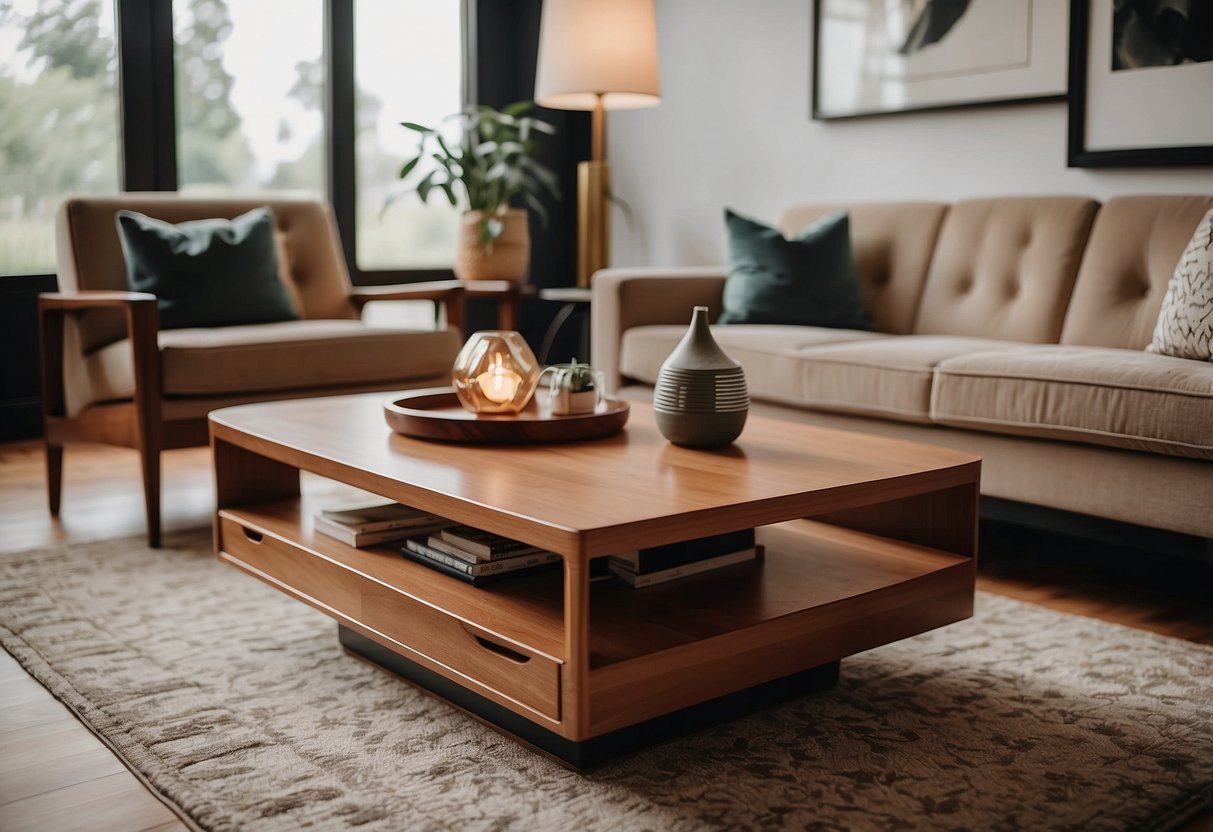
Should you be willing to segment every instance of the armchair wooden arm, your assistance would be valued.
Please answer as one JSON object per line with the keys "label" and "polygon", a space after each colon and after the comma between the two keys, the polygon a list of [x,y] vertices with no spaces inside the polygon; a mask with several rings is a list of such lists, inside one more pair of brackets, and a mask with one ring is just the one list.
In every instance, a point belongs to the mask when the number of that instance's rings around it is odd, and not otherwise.
{"label": "armchair wooden arm", "polygon": [[136,304],[156,301],[155,295],[143,292],[100,290],[82,290],[71,293],[51,292],[39,294],[39,310],[83,310],[93,308],[121,308]]}
{"label": "armchair wooden arm", "polygon": [[[145,485],[152,482],[157,487],[148,490],[149,539],[154,547],[159,542],[158,457],[161,442],[161,388],[158,340],[159,321],[156,297],[149,293],[114,291],[85,291],[70,293],[42,293],[38,299],[44,420],[47,445],[48,491],[51,514],[58,515],[61,489],[62,443],[80,433],[83,438],[96,438],[134,446],[143,451]],[[118,419],[96,425],[82,424],[67,416],[64,377],[64,324],[66,316],[103,308],[120,309],[125,312],[127,334],[132,347],[135,387],[134,420]],[[149,470],[154,457],[156,470]]]}
{"label": "armchair wooden arm", "polygon": [[150,293],[115,291],[80,291],[72,293],[41,293],[38,298],[44,410],[46,417],[64,416],[66,412],[63,373],[64,347],[63,333],[65,316],[94,309],[115,308],[125,310],[127,334],[132,346],[137,399],[151,396],[155,398],[155,411],[159,411],[160,370],[157,339],[159,326],[156,297]]}
{"label": "armchair wooden arm", "polygon": [[382,300],[431,300],[441,303],[445,306],[448,325],[462,332],[465,319],[465,288],[462,282],[457,280],[447,280],[377,286],[365,286],[353,287],[349,294],[350,300],[360,311],[367,302]]}

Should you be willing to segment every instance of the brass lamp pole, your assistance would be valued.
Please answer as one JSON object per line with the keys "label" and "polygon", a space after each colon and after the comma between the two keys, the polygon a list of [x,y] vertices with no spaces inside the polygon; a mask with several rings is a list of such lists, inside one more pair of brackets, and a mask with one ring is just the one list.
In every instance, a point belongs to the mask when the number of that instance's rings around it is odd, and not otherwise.
{"label": "brass lamp pole", "polygon": [[585,289],[590,286],[592,276],[596,271],[609,265],[610,245],[610,167],[605,158],[605,108],[602,94],[598,92],[592,113],[591,132],[591,160],[578,163],[578,260],[577,285]]}

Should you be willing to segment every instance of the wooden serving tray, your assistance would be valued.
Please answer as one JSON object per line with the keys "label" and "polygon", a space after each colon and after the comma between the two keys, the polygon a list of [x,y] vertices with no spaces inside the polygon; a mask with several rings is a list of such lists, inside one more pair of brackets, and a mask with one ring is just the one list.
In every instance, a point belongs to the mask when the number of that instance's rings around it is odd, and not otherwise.
{"label": "wooden serving tray", "polygon": [[389,426],[397,433],[417,438],[464,442],[507,443],[537,443],[574,441],[604,437],[616,433],[624,427],[629,415],[628,402],[613,400],[602,401],[594,413],[563,416],[552,415],[544,396],[536,395],[522,412],[516,415],[474,414],[464,409],[451,388],[439,388],[414,391],[384,405],[384,415]]}

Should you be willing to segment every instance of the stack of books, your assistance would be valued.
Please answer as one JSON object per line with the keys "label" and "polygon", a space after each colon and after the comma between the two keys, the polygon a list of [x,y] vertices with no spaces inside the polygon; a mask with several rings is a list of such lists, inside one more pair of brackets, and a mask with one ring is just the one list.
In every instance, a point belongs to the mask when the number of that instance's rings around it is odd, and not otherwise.
{"label": "stack of books", "polygon": [[404,557],[478,586],[498,579],[530,573],[560,562],[560,555],[509,538],[464,525],[455,525],[428,534],[412,536],[405,541],[402,553]]}
{"label": "stack of books", "polygon": [[652,547],[621,555],[611,556],[608,560],[610,571],[634,587],[641,588],[761,558],[762,546],[756,545],[754,529],[749,529],[665,545]]}
{"label": "stack of books", "polygon": [[444,518],[393,502],[321,510],[314,518],[314,527],[316,531],[358,548],[398,540],[424,532],[436,531],[452,523]]}

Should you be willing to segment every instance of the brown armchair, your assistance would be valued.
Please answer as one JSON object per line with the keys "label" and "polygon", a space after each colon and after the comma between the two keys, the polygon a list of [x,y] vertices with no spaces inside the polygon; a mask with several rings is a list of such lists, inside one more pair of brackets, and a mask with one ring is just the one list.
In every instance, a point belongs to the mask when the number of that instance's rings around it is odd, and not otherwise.
{"label": "brown armchair", "polygon": [[[160,545],[160,455],[163,450],[207,444],[207,413],[219,407],[266,400],[449,384],[450,368],[461,344],[464,292],[458,280],[359,288],[351,286],[332,212],[327,205],[316,201],[182,198],[175,195],[130,193],[111,197],[70,199],[62,205],[57,218],[58,277],[61,292],[41,295],[39,305],[49,508],[53,516],[59,514],[64,444],[73,441],[96,441],[138,449],[141,454],[149,543]],[[300,320],[255,325],[159,330],[156,297],[126,290],[125,266],[115,223],[115,212],[126,208],[172,223],[212,217],[232,218],[264,204],[274,212],[280,275],[300,314]],[[447,329],[402,330],[367,327],[360,319],[362,307],[372,300],[427,299],[445,306]]]}

